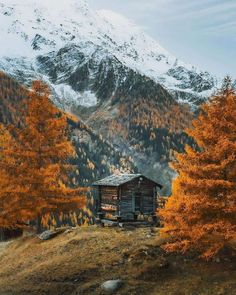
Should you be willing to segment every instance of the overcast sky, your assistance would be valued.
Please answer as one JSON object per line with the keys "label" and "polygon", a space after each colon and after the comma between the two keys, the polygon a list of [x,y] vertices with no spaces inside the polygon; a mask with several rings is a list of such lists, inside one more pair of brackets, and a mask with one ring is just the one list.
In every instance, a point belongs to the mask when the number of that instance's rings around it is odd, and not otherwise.
{"label": "overcast sky", "polygon": [[89,0],[90,6],[96,9],[107,9],[115,11],[133,20],[160,43],[164,47],[176,56],[184,61],[210,71],[214,74],[221,75],[229,74],[236,79],[236,0]]}

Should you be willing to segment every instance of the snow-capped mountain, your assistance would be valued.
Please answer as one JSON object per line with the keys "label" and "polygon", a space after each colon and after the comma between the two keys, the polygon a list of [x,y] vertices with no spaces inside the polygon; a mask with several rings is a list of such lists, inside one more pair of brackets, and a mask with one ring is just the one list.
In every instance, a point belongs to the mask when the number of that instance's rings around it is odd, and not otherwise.
{"label": "snow-capped mountain", "polygon": [[156,83],[163,85],[178,101],[197,104],[206,98],[217,87],[217,79],[207,72],[200,71],[194,67],[179,60],[159,45],[155,40],[148,36],[137,26],[131,21],[113,12],[104,10],[100,11],[95,11],[90,8],[86,0],[0,0],[0,36],[1,40],[0,53],[0,69],[10,74],[20,81],[27,84],[34,78],[42,78],[52,86],[57,104],[66,109],[80,105],[88,107],[97,105],[101,99],[98,82],[102,83],[102,77],[109,78],[114,85],[111,89],[111,95],[127,77],[130,70],[151,79]]}
{"label": "snow-capped mountain", "polygon": [[0,70],[15,78],[18,82],[30,86],[33,79],[42,79],[51,86],[54,102],[61,108],[78,116],[91,133],[88,135],[87,129],[79,128],[80,132],[75,136],[78,138],[79,154],[84,155],[83,150],[87,151],[82,163],[86,166],[88,155],[93,156],[94,171],[87,172],[82,175],[88,185],[97,175],[108,174],[114,168],[132,166],[130,162],[142,173],[165,185],[165,194],[169,194],[173,173],[168,166],[168,162],[173,159],[174,151],[182,152],[186,143],[193,144],[190,138],[186,136],[184,129],[189,126],[194,114],[189,108],[189,104],[193,110],[212,93],[218,85],[217,79],[207,72],[200,71],[194,67],[179,60],[163,48],[131,21],[111,11],[93,11],[85,0],[0,0]]}

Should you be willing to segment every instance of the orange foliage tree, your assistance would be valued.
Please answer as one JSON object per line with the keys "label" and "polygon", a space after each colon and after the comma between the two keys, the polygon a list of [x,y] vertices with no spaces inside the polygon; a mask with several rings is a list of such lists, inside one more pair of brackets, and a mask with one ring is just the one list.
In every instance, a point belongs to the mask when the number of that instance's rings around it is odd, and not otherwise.
{"label": "orange foliage tree", "polygon": [[215,255],[225,246],[232,241],[236,239],[236,95],[231,86],[228,79],[226,79],[222,90],[201,108],[199,117],[193,121],[193,128],[186,132],[193,137],[199,147],[195,149],[187,146],[185,154],[177,154],[177,161],[173,164],[179,175],[174,182],[172,195],[169,199],[164,209],[160,210],[160,215],[164,224],[162,231],[162,235],[169,237],[169,242],[164,246],[167,251],[176,251],[185,252],[189,250],[193,250],[199,253],[203,257],[209,259]]}
{"label": "orange foliage tree", "polygon": [[50,92],[47,86],[38,81],[35,81],[29,98],[27,98],[25,114],[23,121],[23,127],[17,128],[11,128],[11,136],[7,133],[1,133],[5,138],[5,143],[1,148],[2,165],[6,164],[5,175],[5,180],[2,180],[0,189],[3,193],[5,187],[7,197],[2,208],[0,208],[0,214],[5,221],[7,216],[11,217],[12,222],[12,226],[17,226],[30,220],[37,219],[38,231],[40,231],[41,219],[42,215],[49,212],[63,212],[83,207],[85,203],[86,188],[73,188],[69,175],[72,171],[74,167],[68,161],[69,157],[75,156],[75,151],[71,142],[68,138],[69,131],[66,116],[53,105],[49,98]]}
{"label": "orange foliage tree", "polygon": [[16,212],[10,216],[9,212],[12,211],[12,207],[16,199],[11,197],[11,190],[13,190],[15,186],[11,180],[11,167],[13,167],[15,163],[15,159],[9,155],[9,148],[12,149],[15,143],[9,132],[5,126],[1,124],[0,127],[0,228],[7,228],[14,227],[16,223],[17,212]]}

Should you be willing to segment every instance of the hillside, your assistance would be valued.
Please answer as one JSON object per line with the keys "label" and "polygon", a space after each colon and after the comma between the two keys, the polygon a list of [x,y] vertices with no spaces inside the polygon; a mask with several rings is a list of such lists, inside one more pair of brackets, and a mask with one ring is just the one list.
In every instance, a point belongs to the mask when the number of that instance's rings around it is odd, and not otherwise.
{"label": "hillside", "polygon": [[20,113],[21,106],[22,101],[27,95],[27,90],[23,87],[16,81],[12,79],[6,75],[2,72],[0,72],[0,122],[6,124],[12,123],[17,125],[20,121],[21,116]]}
{"label": "hillside", "polygon": [[[76,148],[78,157],[74,160],[74,164],[78,166],[78,173],[75,177],[75,184],[90,185],[94,181],[100,177],[114,172],[116,170],[133,171],[135,168],[130,157],[129,159],[124,155],[123,155],[113,147],[111,143],[102,138],[102,136],[93,132],[88,126],[76,117],[68,114],[68,123],[71,128],[71,136]],[[29,95],[29,90],[21,85],[15,80],[0,71],[0,122],[6,124],[11,124],[18,126],[22,121],[22,113]]]}
{"label": "hillside", "polygon": [[[78,107],[76,111],[77,117],[68,113],[68,121],[72,128],[72,137],[75,143],[78,157],[75,163],[79,169],[79,177],[75,175],[75,184],[91,185],[93,181],[108,175],[116,171],[139,171],[164,184],[163,194],[169,195],[173,173],[168,167],[168,162],[172,159],[174,150],[182,151],[186,143],[190,142],[183,131],[189,124],[193,116],[188,107],[178,104],[162,86],[156,85],[153,81],[130,70],[129,74],[116,90],[111,98],[107,97],[105,85],[98,83],[103,99],[98,107],[88,108]],[[1,72],[0,81],[1,106],[0,114],[1,122],[19,124],[22,116],[21,111],[24,107],[24,100],[27,96],[27,89],[5,74]],[[133,89],[128,86],[133,83]],[[148,85],[148,91],[144,85]]]}
{"label": "hillside", "polygon": [[60,235],[52,240],[46,241],[41,241],[36,237],[27,237],[18,239],[6,244],[0,244],[0,295],[52,295],[56,294],[61,295],[91,295],[104,294],[100,287],[103,282],[110,279],[122,279],[124,284],[116,294],[125,295],[129,294],[160,295],[191,295],[195,294],[202,295],[225,294],[232,295],[236,290],[236,263],[227,259],[208,263],[188,257],[169,255],[165,254],[158,245],[162,243],[156,229],[145,228],[130,230],[91,227],[78,228]]}
{"label": "hillside", "polygon": [[171,180],[173,176],[173,172],[168,168],[168,162],[172,160],[174,151],[183,151],[186,143],[192,144],[191,140],[184,134],[184,129],[190,126],[193,115],[188,106],[179,104],[172,97],[161,85],[156,84],[150,79],[130,71],[125,81],[115,90],[110,98],[104,101],[97,107],[93,107],[91,111],[84,112],[84,108],[78,107],[77,112],[93,130],[101,134],[120,150],[124,151],[127,155],[132,157],[136,166],[140,172],[163,184],[165,188],[163,194],[168,195],[170,192]]}

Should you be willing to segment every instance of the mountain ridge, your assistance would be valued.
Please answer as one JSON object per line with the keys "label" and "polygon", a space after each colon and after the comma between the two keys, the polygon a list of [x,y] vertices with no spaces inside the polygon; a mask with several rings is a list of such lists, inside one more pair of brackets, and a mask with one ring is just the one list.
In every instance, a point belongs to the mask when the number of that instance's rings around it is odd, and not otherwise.
{"label": "mountain ridge", "polygon": [[[87,58],[91,58],[99,49],[103,48],[102,57],[112,56],[125,66],[152,79],[166,88],[181,102],[196,103],[203,101],[218,85],[217,79],[211,75],[179,60],[163,48],[153,39],[147,35],[136,25],[119,14],[105,10],[95,11],[90,8],[87,1],[81,0],[60,1],[60,5],[54,0],[49,3],[48,1],[27,0],[23,2],[19,0],[0,0],[0,33],[11,44],[14,40],[16,50],[12,49],[10,44],[5,44],[0,51],[0,68],[18,78],[17,71],[21,71],[27,78],[38,75],[47,80],[48,76],[40,71],[37,62],[37,57],[55,53],[69,46],[79,46],[83,43],[88,45],[81,51],[86,51]],[[50,85],[57,91],[58,80]],[[78,104],[82,104],[79,99]],[[92,57],[91,62],[95,61]]]}

